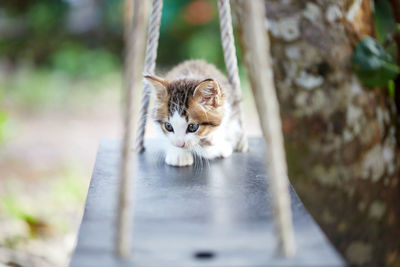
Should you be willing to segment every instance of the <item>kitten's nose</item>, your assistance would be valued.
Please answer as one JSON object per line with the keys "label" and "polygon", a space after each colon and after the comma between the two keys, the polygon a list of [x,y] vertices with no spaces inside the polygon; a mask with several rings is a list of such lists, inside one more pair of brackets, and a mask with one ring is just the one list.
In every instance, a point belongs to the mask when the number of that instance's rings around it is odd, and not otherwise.
{"label": "kitten's nose", "polygon": [[179,142],[179,140],[176,144],[177,147],[184,148],[185,144],[185,142],[183,141]]}

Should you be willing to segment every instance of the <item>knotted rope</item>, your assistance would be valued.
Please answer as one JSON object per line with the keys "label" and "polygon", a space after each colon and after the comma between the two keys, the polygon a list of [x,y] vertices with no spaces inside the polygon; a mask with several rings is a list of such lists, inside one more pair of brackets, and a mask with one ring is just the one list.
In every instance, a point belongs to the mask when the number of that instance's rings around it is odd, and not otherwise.
{"label": "knotted rope", "polygon": [[[160,28],[162,12],[163,0],[153,0],[152,5],[152,10],[150,18],[150,24],[148,30],[147,43],[145,61],[144,73],[147,75],[154,75],[156,63],[157,54],[157,50],[159,41]],[[144,139],[150,98],[151,86],[148,82],[144,82],[143,86],[143,90],[140,111],[140,118],[135,148],[140,152],[144,151]]]}
{"label": "knotted rope", "polygon": [[232,25],[232,21],[230,4],[229,0],[218,0],[218,5],[220,21],[221,40],[223,49],[225,63],[229,81],[234,90],[235,98],[238,100],[236,104],[237,105],[237,114],[235,114],[238,118],[240,124],[241,130],[241,135],[235,148],[237,151],[241,151],[243,152],[248,150],[247,138],[245,132],[243,128],[243,120],[241,100],[241,89],[238,68],[235,45]]}
{"label": "knotted rope", "polygon": [[138,116],[139,112],[138,108],[140,100],[136,97],[141,79],[141,75],[143,64],[143,54],[145,43],[144,43],[146,28],[146,1],[139,0],[135,0],[134,3],[127,3],[127,7],[135,9],[132,12],[128,10],[126,14],[125,35],[125,55],[123,83],[124,89],[123,124],[124,136],[123,134],[120,173],[120,183],[118,197],[118,210],[116,228],[116,252],[120,257],[130,257],[132,225],[132,214],[135,202],[132,196],[132,192],[135,188],[135,182],[134,175],[137,170],[137,162],[134,158],[135,153],[132,150],[132,142],[135,138]]}
{"label": "knotted rope", "polygon": [[270,55],[270,45],[267,33],[264,26],[265,18],[265,13],[264,2],[260,0],[239,0],[237,3],[241,12],[238,17],[240,20],[240,26],[246,50],[245,58],[248,69],[248,74],[251,81],[254,98],[265,142],[267,145],[266,151],[267,159],[266,164],[268,168],[267,172],[269,177],[268,182],[268,188],[271,196],[274,213],[275,224],[278,230],[279,245],[279,251],[286,256],[292,256],[295,252],[295,247],[290,200],[287,172],[287,168],[279,107],[279,103],[277,98],[272,69],[272,61]]}

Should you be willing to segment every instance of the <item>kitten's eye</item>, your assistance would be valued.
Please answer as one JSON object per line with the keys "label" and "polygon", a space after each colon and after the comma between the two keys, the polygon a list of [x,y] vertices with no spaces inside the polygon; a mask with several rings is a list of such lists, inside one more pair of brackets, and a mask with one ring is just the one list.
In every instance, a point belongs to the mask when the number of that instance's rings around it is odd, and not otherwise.
{"label": "kitten's eye", "polygon": [[165,125],[165,129],[169,132],[173,132],[174,131],[172,126],[169,122],[165,122],[164,127]]}
{"label": "kitten's eye", "polygon": [[189,132],[193,133],[197,131],[199,127],[199,124],[195,123],[195,124],[192,123],[188,125],[187,130]]}

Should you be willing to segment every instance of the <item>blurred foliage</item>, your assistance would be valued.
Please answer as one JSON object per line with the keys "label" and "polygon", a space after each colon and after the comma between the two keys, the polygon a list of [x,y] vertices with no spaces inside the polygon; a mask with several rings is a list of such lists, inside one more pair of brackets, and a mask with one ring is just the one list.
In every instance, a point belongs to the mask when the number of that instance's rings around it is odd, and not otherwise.
{"label": "blurred foliage", "polygon": [[[188,1],[190,0],[176,0],[164,5],[161,26],[158,62],[160,65],[169,66],[176,64],[186,59],[199,58],[205,59],[215,64],[222,69],[224,65],[220,36],[218,16],[216,1],[206,0]],[[197,14],[197,20],[189,19],[195,17],[193,14]]]}
{"label": "blurred foliage", "polygon": [[[74,89],[85,87],[95,88],[103,83],[107,76],[114,76],[121,72],[123,44],[123,0],[105,0],[101,1],[89,0],[3,0],[0,9],[0,67],[4,75],[0,77],[0,92],[7,96],[7,104],[18,104],[28,107],[58,106]],[[158,67],[163,71],[180,62],[187,59],[202,58],[217,65],[221,70],[225,70],[220,34],[217,4],[215,0],[176,0],[166,2],[163,7],[157,63]],[[0,142],[1,140],[1,128],[5,120],[2,114],[0,122]],[[241,55],[239,46],[237,46],[239,56]]]}
{"label": "blurred foliage", "polygon": [[368,86],[373,87],[382,87],[387,85],[389,80],[394,79],[398,74],[400,69],[396,64],[391,55],[385,51],[383,47],[374,39],[370,37],[366,37],[358,43],[356,47],[354,52],[352,61],[353,61],[355,71],[362,83]]}
{"label": "blurred foliage", "polygon": [[[81,66],[78,68],[84,70],[75,76],[67,72],[56,69],[52,69],[42,68],[36,69],[29,65],[21,65],[16,70],[4,77],[0,77],[0,94],[7,95],[0,103],[6,107],[18,107],[19,109],[26,110],[65,108],[66,106],[81,107],[86,107],[90,102],[93,97],[94,91],[100,92],[109,89],[116,89],[120,88],[121,76],[119,71],[115,70],[106,74],[98,76],[92,76],[97,67],[88,70]],[[96,72],[98,73],[104,68],[104,66]],[[62,68],[67,68],[63,65]]]}
{"label": "blurred foliage", "polygon": [[64,43],[51,57],[50,62],[54,69],[68,73],[74,76],[83,77],[97,77],[111,72],[119,68],[119,64],[118,59],[115,55],[110,53],[106,50],[101,48],[95,49],[89,49],[78,43]]}
{"label": "blurred foliage", "polygon": [[390,98],[394,98],[395,93],[395,89],[393,81],[399,74],[400,70],[399,66],[397,66],[396,61],[399,55],[397,54],[398,48],[394,38],[396,34],[400,34],[395,30],[398,26],[396,23],[392,7],[387,0],[378,0],[375,4],[373,16],[373,22],[376,35],[376,39],[371,37],[367,37],[359,41],[353,53],[352,61],[354,70],[361,82],[368,87],[388,87]]}
{"label": "blurred foliage", "polygon": [[[1,110],[0,108],[0,145],[5,142],[8,136],[7,137],[8,127],[8,116],[5,110]],[[0,103],[2,103],[2,101],[3,95],[1,89],[0,91]]]}
{"label": "blurred foliage", "polygon": [[11,216],[16,218],[21,219],[27,222],[34,223],[38,221],[38,219],[33,216],[22,204],[15,196],[7,195],[6,196],[2,196],[0,203],[1,207],[1,210],[5,211],[7,213]]}
{"label": "blurred foliage", "polygon": [[63,172],[62,179],[59,179],[54,185],[52,192],[54,194],[53,198],[61,203],[76,203],[80,204],[85,202],[86,197],[88,185],[81,178],[81,174],[75,172],[73,168],[66,168]]}
{"label": "blurred foliage", "polygon": [[390,98],[394,99],[395,97],[395,84],[393,80],[389,80],[388,85],[388,89]]}
{"label": "blurred foliage", "polygon": [[[58,0],[38,0],[34,1],[26,0],[6,0],[2,5],[0,12],[3,16],[1,23],[9,27],[0,34],[0,59],[7,59],[13,62],[29,61],[40,67],[44,66],[54,68],[60,67],[59,61],[53,62],[54,55],[73,49],[87,60],[86,65],[90,64],[90,61],[98,55],[90,51],[95,50],[101,50],[101,58],[93,62],[93,68],[102,58],[108,62],[112,56],[114,64],[116,58],[118,63],[122,48],[122,25],[121,6],[123,1],[108,0],[100,1],[84,0],[80,1]],[[71,24],[80,24],[81,29]],[[71,60],[77,61],[76,54],[71,54],[76,58]],[[78,71],[74,70],[70,75],[74,75]],[[62,70],[71,70],[67,68]]]}
{"label": "blurred foliage", "polygon": [[32,237],[34,237],[38,235],[38,231],[37,231],[40,226],[45,224],[39,219],[39,218],[35,216],[18,200],[16,196],[8,195],[7,196],[3,196],[0,200],[0,204],[1,210],[3,210],[10,216],[15,218],[16,219],[21,220],[27,224],[30,230],[30,233]]}
{"label": "blurred foliage", "polygon": [[387,0],[379,0],[375,5],[375,9],[373,17],[374,24],[376,32],[376,36],[379,43],[385,44],[391,37],[394,33],[396,29],[396,24],[392,8],[390,4]]}
{"label": "blurred foliage", "polygon": [[43,106],[43,107],[47,104],[51,105],[60,103],[61,99],[66,94],[69,89],[68,84],[69,84],[64,75],[41,70],[32,71],[32,68],[28,67],[20,67],[6,78],[0,79],[0,91],[7,95],[7,103],[28,108]]}
{"label": "blurred foliage", "polygon": [[62,1],[46,0],[44,1],[30,1],[30,7],[27,11],[26,16],[27,22],[30,26],[29,29],[34,32],[31,34],[40,35],[45,35],[50,34],[56,32],[61,27],[66,14],[67,8],[66,2]]}
{"label": "blurred foliage", "polygon": [[[0,59],[6,59],[17,64],[22,61],[30,61],[38,67],[48,67],[66,72],[72,75],[101,75],[120,66],[122,61],[123,39],[123,10],[124,4],[122,0],[105,0],[101,1],[87,0],[76,1],[70,0],[3,0],[0,12],[4,16],[0,23],[10,26],[6,32],[0,32]],[[212,0],[173,0],[165,4],[163,9],[158,60],[158,64],[162,66],[171,66],[186,59],[195,58],[203,58],[215,64],[223,69],[223,59],[216,2]],[[80,27],[72,26],[74,20],[78,20]]]}
{"label": "blurred foliage", "polygon": [[[19,237],[30,238],[51,236],[57,232],[64,232],[69,231],[71,222],[62,217],[57,213],[64,212],[76,212],[76,207],[80,206],[84,203],[89,181],[82,179],[82,174],[78,172],[72,167],[68,167],[60,170],[59,176],[55,179],[47,184],[42,192],[32,191],[32,186],[27,186],[21,183],[9,180],[3,181],[2,185],[7,189],[0,194],[0,220],[7,218],[24,223],[28,230],[25,234],[21,231]],[[16,238],[10,236],[10,241]],[[11,245],[17,245],[13,241]],[[59,210],[61,206],[63,210]]]}
{"label": "blurred foliage", "polygon": [[6,112],[2,110],[0,110],[0,144],[4,143],[7,139],[8,116]]}
{"label": "blurred foliage", "polygon": [[23,57],[39,62],[45,60],[48,54],[55,50],[64,37],[65,32],[63,24],[64,24],[68,9],[68,5],[65,1],[45,0],[40,1],[4,0],[2,4],[3,23],[7,23],[8,30],[0,35],[0,57],[7,57],[17,61]]}

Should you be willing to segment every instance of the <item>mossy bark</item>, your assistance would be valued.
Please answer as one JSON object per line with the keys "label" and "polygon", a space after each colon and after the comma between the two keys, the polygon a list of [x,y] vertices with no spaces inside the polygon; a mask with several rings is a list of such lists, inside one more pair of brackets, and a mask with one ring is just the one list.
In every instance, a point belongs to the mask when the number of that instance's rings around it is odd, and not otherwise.
{"label": "mossy bark", "polygon": [[[336,247],[351,264],[380,266],[389,265],[400,266],[400,197],[399,172],[400,162],[398,141],[396,137],[397,130],[395,125],[396,113],[394,102],[387,95],[386,90],[381,88],[369,89],[362,86],[353,72],[351,66],[351,57],[355,43],[364,36],[373,34],[371,23],[371,8],[368,1],[362,1],[360,6],[355,6],[356,1],[341,0],[307,1],[289,0],[285,1],[265,0],[267,15],[266,25],[269,29],[275,81],[280,102],[290,179],[297,192],[311,213]],[[246,19],[246,15],[237,10],[239,31],[241,26],[240,19]]]}

